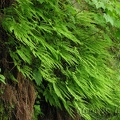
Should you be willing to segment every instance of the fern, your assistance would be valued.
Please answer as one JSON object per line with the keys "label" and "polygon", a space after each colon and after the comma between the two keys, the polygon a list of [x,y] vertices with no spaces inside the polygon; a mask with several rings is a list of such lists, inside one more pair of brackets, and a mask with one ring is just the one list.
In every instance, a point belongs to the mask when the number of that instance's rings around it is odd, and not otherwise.
{"label": "fern", "polygon": [[[13,46],[9,48],[10,55],[14,62],[14,64],[21,73],[26,77],[36,82],[36,86],[44,86],[43,89],[42,94],[47,102],[52,106],[58,107],[62,109],[63,107],[67,110],[70,115],[74,116],[74,109],[83,117],[88,120],[89,120],[98,115],[96,112],[95,115],[89,113],[90,110],[97,111],[101,114],[98,116],[102,116],[102,110],[106,110],[106,107],[110,112],[114,113],[114,109],[117,108],[119,111],[120,99],[119,88],[115,89],[116,82],[114,82],[115,77],[112,76],[116,74],[112,69],[109,63],[112,57],[108,50],[113,44],[112,39],[109,35],[110,29],[106,22],[104,18],[108,19],[108,16],[103,16],[100,11],[96,14],[95,9],[89,10],[78,10],[73,6],[72,1],[67,1],[63,2],[62,0],[54,1],[56,0],[30,0],[16,0],[17,4],[13,5],[12,7],[5,10],[5,16],[2,25],[11,38],[9,44]],[[109,4],[102,2],[96,4],[97,8],[109,9]],[[108,22],[114,25],[109,18]],[[89,111],[84,114],[83,110]],[[46,85],[43,83],[46,82]],[[91,4],[95,4],[94,2]],[[90,7],[88,4],[88,8]]]}
{"label": "fern", "polygon": [[5,82],[5,78],[1,73],[0,76],[0,81],[5,84],[7,84]]}

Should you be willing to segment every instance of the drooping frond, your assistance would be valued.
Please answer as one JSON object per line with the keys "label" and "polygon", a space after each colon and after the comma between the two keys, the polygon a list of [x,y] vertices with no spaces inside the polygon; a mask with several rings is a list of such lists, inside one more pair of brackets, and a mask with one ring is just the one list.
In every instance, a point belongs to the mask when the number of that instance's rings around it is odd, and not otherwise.
{"label": "drooping frond", "polygon": [[[98,14],[91,10],[82,9],[78,10],[74,6],[72,2],[65,0],[66,1],[58,0],[16,0],[16,4],[5,10],[5,16],[2,25],[7,32],[9,36],[9,45],[13,47],[9,48],[10,55],[14,62],[14,64],[17,68],[24,76],[30,78],[28,79],[34,80],[39,87],[43,86],[42,94],[47,102],[52,106],[58,107],[62,109],[64,107],[70,115],[74,116],[74,109],[78,111],[82,117],[88,120],[92,119],[94,115],[94,111],[99,111],[95,113],[97,115],[102,115],[102,111],[106,110],[107,107],[107,112],[114,112],[114,108],[119,110],[120,100],[120,96],[119,92],[115,88],[116,84],[113,75],[115,74],[112,69],[110,65],[110,61],[112,58],[108,50],[113,44],[112,39],[109,35],[109,27],[107,25],[105,20],[109,18],[104,16],[98,10]],[[89,111],[86,114],[83,110]],[[88,9],[90,6],[87,3]],[[97,6],[98,9],[101,6]],[[112,21],[108,21],[112,24]],[[46,82],[46,85],[43,83]]]}

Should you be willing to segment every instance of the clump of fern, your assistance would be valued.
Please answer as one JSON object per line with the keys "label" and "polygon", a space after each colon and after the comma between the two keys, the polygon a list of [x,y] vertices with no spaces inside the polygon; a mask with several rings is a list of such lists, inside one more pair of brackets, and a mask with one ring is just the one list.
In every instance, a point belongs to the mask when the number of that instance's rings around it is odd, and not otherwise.
{"label": "clump of fern", "polygon": [[[112,69],[110,65],[111,56],[108,50],[111,45],[112,47],[112,41],[108,34],[107,25],[101,14],[90,11],[78,11],[73,5],[72,1],[52,0],[43,0],[45,1],[37,0],[16,0],[17,3],[11,7],[5,10],[5,17],[2,24],[4,28],[7,32],[9,36],[9,40],[7,44],[9,49],[9,53],[14,62],[14,66],[26,77],[30,79],[35,81],[38,87],[42,88],[42,94],[47,102],[52,106],[58,107],[62,109],[64,107],[70,115],[74,116],[74,109],[78,111],[79,114],[87,120],[92,119],[97,115],[102,115],[104,111],[108,113],[114,113],[115,108],[119,110],[120,101],[120,97],[119,88],[117,91],[115,88],[116,83],[113,76],[115,74]],[[44,86],[44,82],[46,83]]]}

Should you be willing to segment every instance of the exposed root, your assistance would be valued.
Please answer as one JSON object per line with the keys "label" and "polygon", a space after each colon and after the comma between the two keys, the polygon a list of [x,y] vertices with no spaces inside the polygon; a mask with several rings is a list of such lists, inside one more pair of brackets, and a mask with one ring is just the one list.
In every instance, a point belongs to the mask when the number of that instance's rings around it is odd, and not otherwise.
{"label": "exposed root", "polygon": [[[9,102],[10,107],[11,106],[12,108],[14,105],[14,115],[15,113],[14,117],[18,120],[32,120],[32,116],[34,111],[33,112],[33,108],[35,100],[35,90],[33,85],[29,80],[25,79],[21,73],[18,73],[18,74],[17,78],[18,82],[17,86],[14,86],[7,84],[4,89],[4,95],[3,93],[2,98],[4,102],[4,104],[5,102],[7,106]],[[11,118],[12,120],[12,117]]]}

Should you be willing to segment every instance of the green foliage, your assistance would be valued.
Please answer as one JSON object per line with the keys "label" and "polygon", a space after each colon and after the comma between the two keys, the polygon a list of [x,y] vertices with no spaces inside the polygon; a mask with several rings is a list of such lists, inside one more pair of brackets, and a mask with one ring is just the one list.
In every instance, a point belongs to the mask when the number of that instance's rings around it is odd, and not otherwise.
{"label": "green foliage", "polygon": [[92,1],[88,0],[84,0],[86,1],[91,5],[95,5],[97,9],[103,9],[104,12],[102,13],[106,21],[107,22],[108,22],[113,26],[118,27],[116,28],[120,28],[120,17],[119,19],[120,15],[120,2],[117,0],[90,0]]}
{"label": "green foliage", "polygon": [[[71,1],[53,0],[15,0],[18,2],[16,4],[4,10],[5,14],[2,25],[7,32],[9,36],[9,51],[10,55],[14,62],[14,66],[26,77],[36,82],[36,86],[42,87],[42,91],[37,90],[44,96],[46,101],[52,106],[58,107],[62,109],[64,107],[70,115],[74,116],[74,109],[78,111],[78,113],[87,120],[96,119],[98,118],[95,116],[101,116],[106,113],[101,112],[105,111],[108,113],[114,113],[114,110],[120,110],[120,97],[119,86],[116,87],[119,81],[117,81],[116,73],[112,69],[111,64],[112,56],[108,50],[113,44],[112,37],[110,36],[111,28],[106,22],[110,22],[116,28],[116,24],[113,19],[117,20],[118,10],[119,12],[119,6],[116,6],[115,12],[112,6],[105,2],[95,2],[89,3],[93,6],[96,5],[96,8],[92,8],[86,3],[85,5],[89,8],[85,11],[83,7],[81,10],[76,9]],[[104,14],[99,11],[99,7],[103,9],[107,12]],[[35,110],[39,111],[39,107],[35,105]],[[111,12],[109,9],[111,6]],[[116,5],[114,2],[111,3]],[[109,15],[112,14],[112,17]]]}
{"label": "green foliage", "polygon": [[[5,77],[1,74],[0,75],[0,81],[5,84],[6,84],[5,81]],[[0,67],[0,72],[1,72],[1,68]]]}
{"label": "green foliage", "polygon": [[34,105],[34,115],[33,119],[35,120],[39,120],[37,119],[40,113],[42,115],[44,113],[42,113],[39,105]]}
{"label": "green foliage", "polygon": [[4,83],[5,85],[5,78],[1,73],[0,75],[0,81]]}

